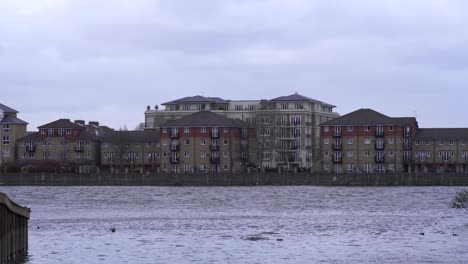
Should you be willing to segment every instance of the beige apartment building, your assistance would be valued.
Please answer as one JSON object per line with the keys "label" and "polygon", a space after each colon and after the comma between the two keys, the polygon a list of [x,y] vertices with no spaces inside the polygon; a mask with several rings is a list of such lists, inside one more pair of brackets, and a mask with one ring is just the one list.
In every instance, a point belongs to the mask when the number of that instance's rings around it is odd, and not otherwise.
{"label": "beige apartment building", "polygon": [[244,121],[249,128],[255,128],[257,132],[257,145],[248,147],[251,149],[246,153],[248,161],[254,162],[256,166],[264,168],[280,168],[288,170],[295,170],[299,169],[312,170],[320,155],[320,124],[340,116],[332,110],[335,106],[306,97],[296,93],[292,95],[279,97],[269,100],[226,100],[216,97],[210,97],[196,96],[183,98],[162,104],[166,109],[157,108],[153,109],[148,108],[145,114],[145,130],[155,130],[160,129],[162,124],[168,121],[178,119],[200,111],[210,111],[231,119]]}
{"label": "beige apartment building", "polygon": [[0,104],[0,140],[1,138],[0,147],[0,165],[7,164],[15,162],[17,154],[15,145],[18,138],[26,136],[28,123],[16,117],[19,112],[5,105]]}
{"label": "beige apartment building", "polygon": [[104,126],[99,126],[99,122],[91,122],[87,125],[81,120],[72,122],[68,119],[60,119],[38,127],[39,131],[18,139],[18,161],[19,165],[39,170],[70,171],[70,172],[87,173],[96,171],[98,165],[100,160],[100,138],[112,130]]}
{"label": "beige apartment building", "polygon": [[414,152],[412,161],[415,172],[459,172],[468,173],[468,128],[424,128],[422,129],[418,129],[415,135],[413,150]]}
{"label": "beige apartment building", "polygon": [[341,173],[352,173],[356,172],[373,173],[396,172],[407,172],[412,170],[413,162],[413,143],[418,127],[418,123],[414,117],[389,117],[371,109],[360,109],[358,110],[321,124],[322,146],[322,169],[324,172]]}
{"label": "beige apartment building", "polygon": [[103,171],[108,171],[112,173],[124,173],[135,172],[148,174],[151,173],[158,172],[160,167],[160,141],[159,132],[149,131],[114,131],[106,134],[103,138],[101,146],[101,167]]}
{"label": "beige apartment building", "polygon": [[[178,119],[169,121],[161,125],[160,133],[161,137],[161,171],[165,173],[232,173],[244,171],[249,165],[249,145],[252,144],[249,140],[249,129],[246,123],[242,121],[227,118],[221,115],[208,111],[201,111]],[[255,133],[250,133],[250,135],[255,135]]]}

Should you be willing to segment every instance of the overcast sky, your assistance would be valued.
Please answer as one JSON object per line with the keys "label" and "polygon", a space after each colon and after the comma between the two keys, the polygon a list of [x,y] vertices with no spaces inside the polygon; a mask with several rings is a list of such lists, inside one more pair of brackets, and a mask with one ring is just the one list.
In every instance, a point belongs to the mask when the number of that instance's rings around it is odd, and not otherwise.
{"label": "overcast sky", "polygon": [[148,104],[152,106],[182,97],[201,94],[229,99],[268,99],[296,92],[337,106],[336,110],[342,115],[360,108],[372,108],[390,116],[417,116],[420,127],[468,127],[468,119],[465,110],[468,98],[468,1],[432,0],[237,0],[0,0],[0,102],[21,111],[19,117],[30,123],[29,130],[59,118],[95,120],[115,128],[126,126],[131,129],[144,120],[144,112]]}

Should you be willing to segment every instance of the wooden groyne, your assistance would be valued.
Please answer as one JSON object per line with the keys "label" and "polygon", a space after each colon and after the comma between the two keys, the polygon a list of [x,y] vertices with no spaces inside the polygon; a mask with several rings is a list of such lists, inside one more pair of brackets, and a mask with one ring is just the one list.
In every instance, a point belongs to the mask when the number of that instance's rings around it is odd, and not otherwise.
{"label": "wooden groyne", "polygon": [[30,215],[30,209],[18,205],[9,199],[7,195],[3,193],[0,193],[0,264],[15,263],[27,254],[28,246],[28,222]]}

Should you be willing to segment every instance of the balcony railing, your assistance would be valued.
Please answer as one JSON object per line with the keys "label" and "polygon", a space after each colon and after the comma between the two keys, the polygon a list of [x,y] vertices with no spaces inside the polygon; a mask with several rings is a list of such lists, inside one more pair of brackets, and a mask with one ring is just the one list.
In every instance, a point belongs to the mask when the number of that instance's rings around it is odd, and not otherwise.
{"label": "balcony railing", "polygon": [[376,131],[375,136],[375,137],[380,138],[385,137],[385,132],[383,131]]}
{"label": "balcony railing", "polygon": [[411,150],[412,148],[411,144],[404,144],[403,147],[404,150]]}
{"label": "balcony railing", "polygon": [[74,150],[76,152],[83,152],[84,151],[84,147],[80,145],[75,145]]}
{"label": "balcony railing", "polygon": [[219,164],[220,162],[220,158],[218,157],[211,157],[210,159],[210,163],[213,164]]}
{"label": "balcony railing", "polygon": [[210,144],[210,150],[213,151],[219,151],[220,149],[220,145],[216,145],[212,144],[211,146]]}
{"label": "balcony railing", "polygon": [[27,145],[26,147],[26,151],[29,152],[35,152],[36,150],[36,145]]}
{"label": "balcony railing", "polygon": [[171,139],[178,139],[179,137],[179,132],[175,132],[177,133],[171,133],[170,136]]}
{"label": "balcony railing", "polygon": [[211,132],[211,138],[215,139],[219,138],[219,132]]}
{"label": "balcony railing", "polygon": [[170,148],[170,150],[176,152],[180,150],[180,145],[171,145]]}
{"label": "balcony railing", "polygon": [[334,150],[342,150],[342,144],[332,144],[333,151]]}
{"label": "balcony railing", "polygon": [[376,155],[375,158],[375,163],[383,163],[385,162],[385,158],[384,156],[380,156]]}
{"label": "balcony railing", "polygon": [[333,136],[336,138],[342,137],[342,132],[340,131],[334,131]]}
{"label": "balcony railing", "polygon": [[288,162],[291,163],[302,163],[302,158],[294,158],[292,157],[288,159]]}
{"label": "balcony railing", "polygon": [[382,144],[375,144],[375,150],[384,150],[385,148],[385,144],[384,143]]}
{"label": "balcony railing", "polygon": [[343,162],[343,160],[342,155],[341,157],[333,157],[332,161],[334,162],[332,163],[339,164]]}
{"label": "balcony railing", "polygon": [[179,162],[179,157],[170,157],[170,163],[173,164],[178,164]]}

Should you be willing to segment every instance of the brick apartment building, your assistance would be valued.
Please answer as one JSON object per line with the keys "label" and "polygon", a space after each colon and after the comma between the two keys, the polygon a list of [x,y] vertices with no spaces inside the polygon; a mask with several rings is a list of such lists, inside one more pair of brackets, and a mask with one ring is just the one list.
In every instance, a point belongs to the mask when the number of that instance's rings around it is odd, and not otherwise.
{"label": "brick apartment building", "polygon": [[249,162],[249,154],[250,146],[254,144],[249,141],[249,130],[246,123],[242,121],[227,118],[221,115],[208,111],[201,111],[178,119],[169,121],[161,125],[160,133],[161,139],[161,171],[167,173],[223,173],[240,172],[246,169]]}
{"label": "brick apartment building", "polygon": [[377,172],[381,173],[386,172],[404,172],[412,170],[413,156],[413,141],[418,128],[418,123],[414,117],[389,117],[371,109],[360,109],[358,110],[321,124],[322,148],[322,164],[324,172],[342,173],[361,172],[369,173]]}

